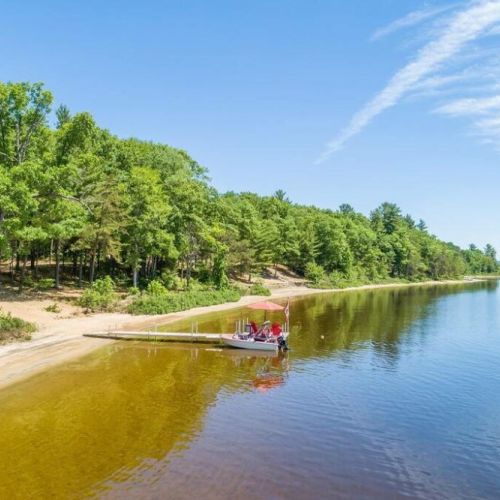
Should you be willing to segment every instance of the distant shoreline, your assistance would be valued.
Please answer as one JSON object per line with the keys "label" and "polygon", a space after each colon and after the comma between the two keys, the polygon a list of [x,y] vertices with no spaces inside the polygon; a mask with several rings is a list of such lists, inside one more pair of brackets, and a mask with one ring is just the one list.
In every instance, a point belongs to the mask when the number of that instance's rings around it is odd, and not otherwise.
{"label": "distant shoreline", "polygon": [[[142,329],[161,324],[166,324],[212,312],[221,312],[246,306],[264,299],[262,296],[246,296],[237,301],[162,315],[149,316],[147,315],[135,316],[123,313],[99,313],[88,316],[66,317],[52,317],[44,322],[31,341],[0,346],[0,389],[60,364],[79,358],[113,341],[83,337],[84,333],[92,333],[114,329]],[[489,279],[500,278],[497,276],[476,278],[472,277],[459,280],[428,281],[412,283],[371,284],[339,289],[313,289],[305,287],[288,287],[273,289],[270,298],[279,299],[290,297],[296,298],[316,294],[348,292],[352,291],[425,286],[455,285],[479,282]],[[37,304],[28,304],[24,301],[0,301],[0,307],[15,314],[19,311],[29,311],[24,319],[32,319],[30,307],[36,308]],[[43,303],[39,301],[39,309],[43,309]]]}

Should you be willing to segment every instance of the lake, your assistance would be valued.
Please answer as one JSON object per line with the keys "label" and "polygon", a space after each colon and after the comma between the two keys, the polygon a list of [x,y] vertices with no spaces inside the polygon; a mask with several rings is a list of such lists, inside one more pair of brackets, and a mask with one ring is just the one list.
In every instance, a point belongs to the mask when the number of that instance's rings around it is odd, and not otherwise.
{"label": "lake", "polygon": [[[290,352],[278,355],[225,349],[214,346],[124,342],[111,344],[81,359],[50,370],[0,391],[0,498],[291,498],[498,498],[500,494],[500,288],[495,280],[481,283],[370,290],[311,296],[291,301]],[[238,319],[252,317],[261,321],[264,313],[242,309],[198,318],[200,331],[230,331]],[[164,328],[190,331],[188,322]]]}

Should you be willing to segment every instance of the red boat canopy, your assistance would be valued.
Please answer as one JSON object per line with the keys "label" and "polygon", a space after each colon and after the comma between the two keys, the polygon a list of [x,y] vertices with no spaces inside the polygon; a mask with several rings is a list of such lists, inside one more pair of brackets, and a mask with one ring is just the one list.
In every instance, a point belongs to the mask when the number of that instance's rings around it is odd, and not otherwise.
{"label": "red boat canopy", "polygon": [[284,310],[284,307],[275,303],[268,301],[261,301],[263,302],[259,302],[251,304],[248,307],[251,309],[263,310],[268,311],[279,311]]}

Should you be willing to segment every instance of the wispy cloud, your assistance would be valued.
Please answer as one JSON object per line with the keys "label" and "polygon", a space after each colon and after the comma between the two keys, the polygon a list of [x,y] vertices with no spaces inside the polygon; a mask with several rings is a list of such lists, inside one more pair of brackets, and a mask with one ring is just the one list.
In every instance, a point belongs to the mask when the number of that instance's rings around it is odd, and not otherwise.
{"label": "wispy cloud", "polygon": [[456,100],[437,108],[436,112],[453,116],[480,115],[494,111],[500,111],[500,96],[492,96],[494,97],[478,98],[469,98]]}
{"label": "wispy cloud", "polygon": [[400,30],[414,26],[431,19],[439,15],[456,7],[456,3],[451,5],[436,7],[429,7],[419,10],[411,12],[405,16],[375,31],[371,38],[371,41],[375,41]]}
{"label": "wispy cloud", "polygon": [[485,142],[493,145],[500,150],[500,95],[494,95],[489,97],[475,98],[468,98],[455,100],[436,109],[436,112],[453,117],[472,117],[473,121],[472,125],[476,136],[478,136]]}
{"label": "wispy cloud", "polygon": [[327,144],[317,163],[324,161],[334,153],[342,148],[348,140],[359,133],[379,114],[398,103],[404,96],[417,89],[421,83],[432,76],[463,49],[467,45],[493,28],[500,20],[500,0],[483,0],[470,3],[466,7],[455,13],[434,38],[420,49],[414,59],[395,74],[384,89],[353,116],[349,124],[335,137]]}

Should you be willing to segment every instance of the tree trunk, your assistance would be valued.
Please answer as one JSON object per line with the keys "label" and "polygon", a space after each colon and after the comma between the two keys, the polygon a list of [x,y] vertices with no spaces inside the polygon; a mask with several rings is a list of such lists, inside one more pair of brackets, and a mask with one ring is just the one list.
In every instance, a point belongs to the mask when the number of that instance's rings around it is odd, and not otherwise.
{"label": "tree trunk", "polygon": [[98,248],[96,253],[95,264],[96,271],[95,274],[101,273],[101,252],[100,248]]}
{"label": "tree trunk", "polygon": [[89,264],[89,279],[91,285],[94,281],[95,271],[95,266],[97,251],[97,244],[95,244],[91,251],[90,259]]}
{"label": "tree trunk", "polygon": [[82,285],[83,275],[83,253],[80,253],[79,257],[79,261],[78,280],[78,286],[80,289]]}
{"label": "tree trunk", "polygon": [[10,279],[12,285],[14,282],[14,254],[11,255],[10,266]]}
{"label": "tree trunk", "polygon": [[36,254],[35,250],[33,248],[30,255],[30,268],[32,273],[34,273],[35,268]]}
{"label": "tree trunk", "polygon": [[90,284],[92,284],[94,280],[95,264],[95,254],[93,251],[91,254],[89,265],[89,280]]}
{"label": "tree trunk", "polygon": [[23,264],[21,270],[20,280],[19,285],[19,292],[22,292],[24,283],[26,266],[27,262],[27,255],[23,257]]}
{"label": "tree trunk", "polygon": [[136,288],[138,284],[138,271],[137,267],[134,266],[133,271],[133,287]]}
{"label": "tree trunk", "polygon": [[54,250],[55,254],[55,288],[59,290],[60,284],[60,252],[59,250],[60,244],[59,240],[55,240]]}
{"label": "tree trunk", "polygon": [[186,262],[186,288],[189,289],[190,282],[191,276],[191,269],[189,257]]}

